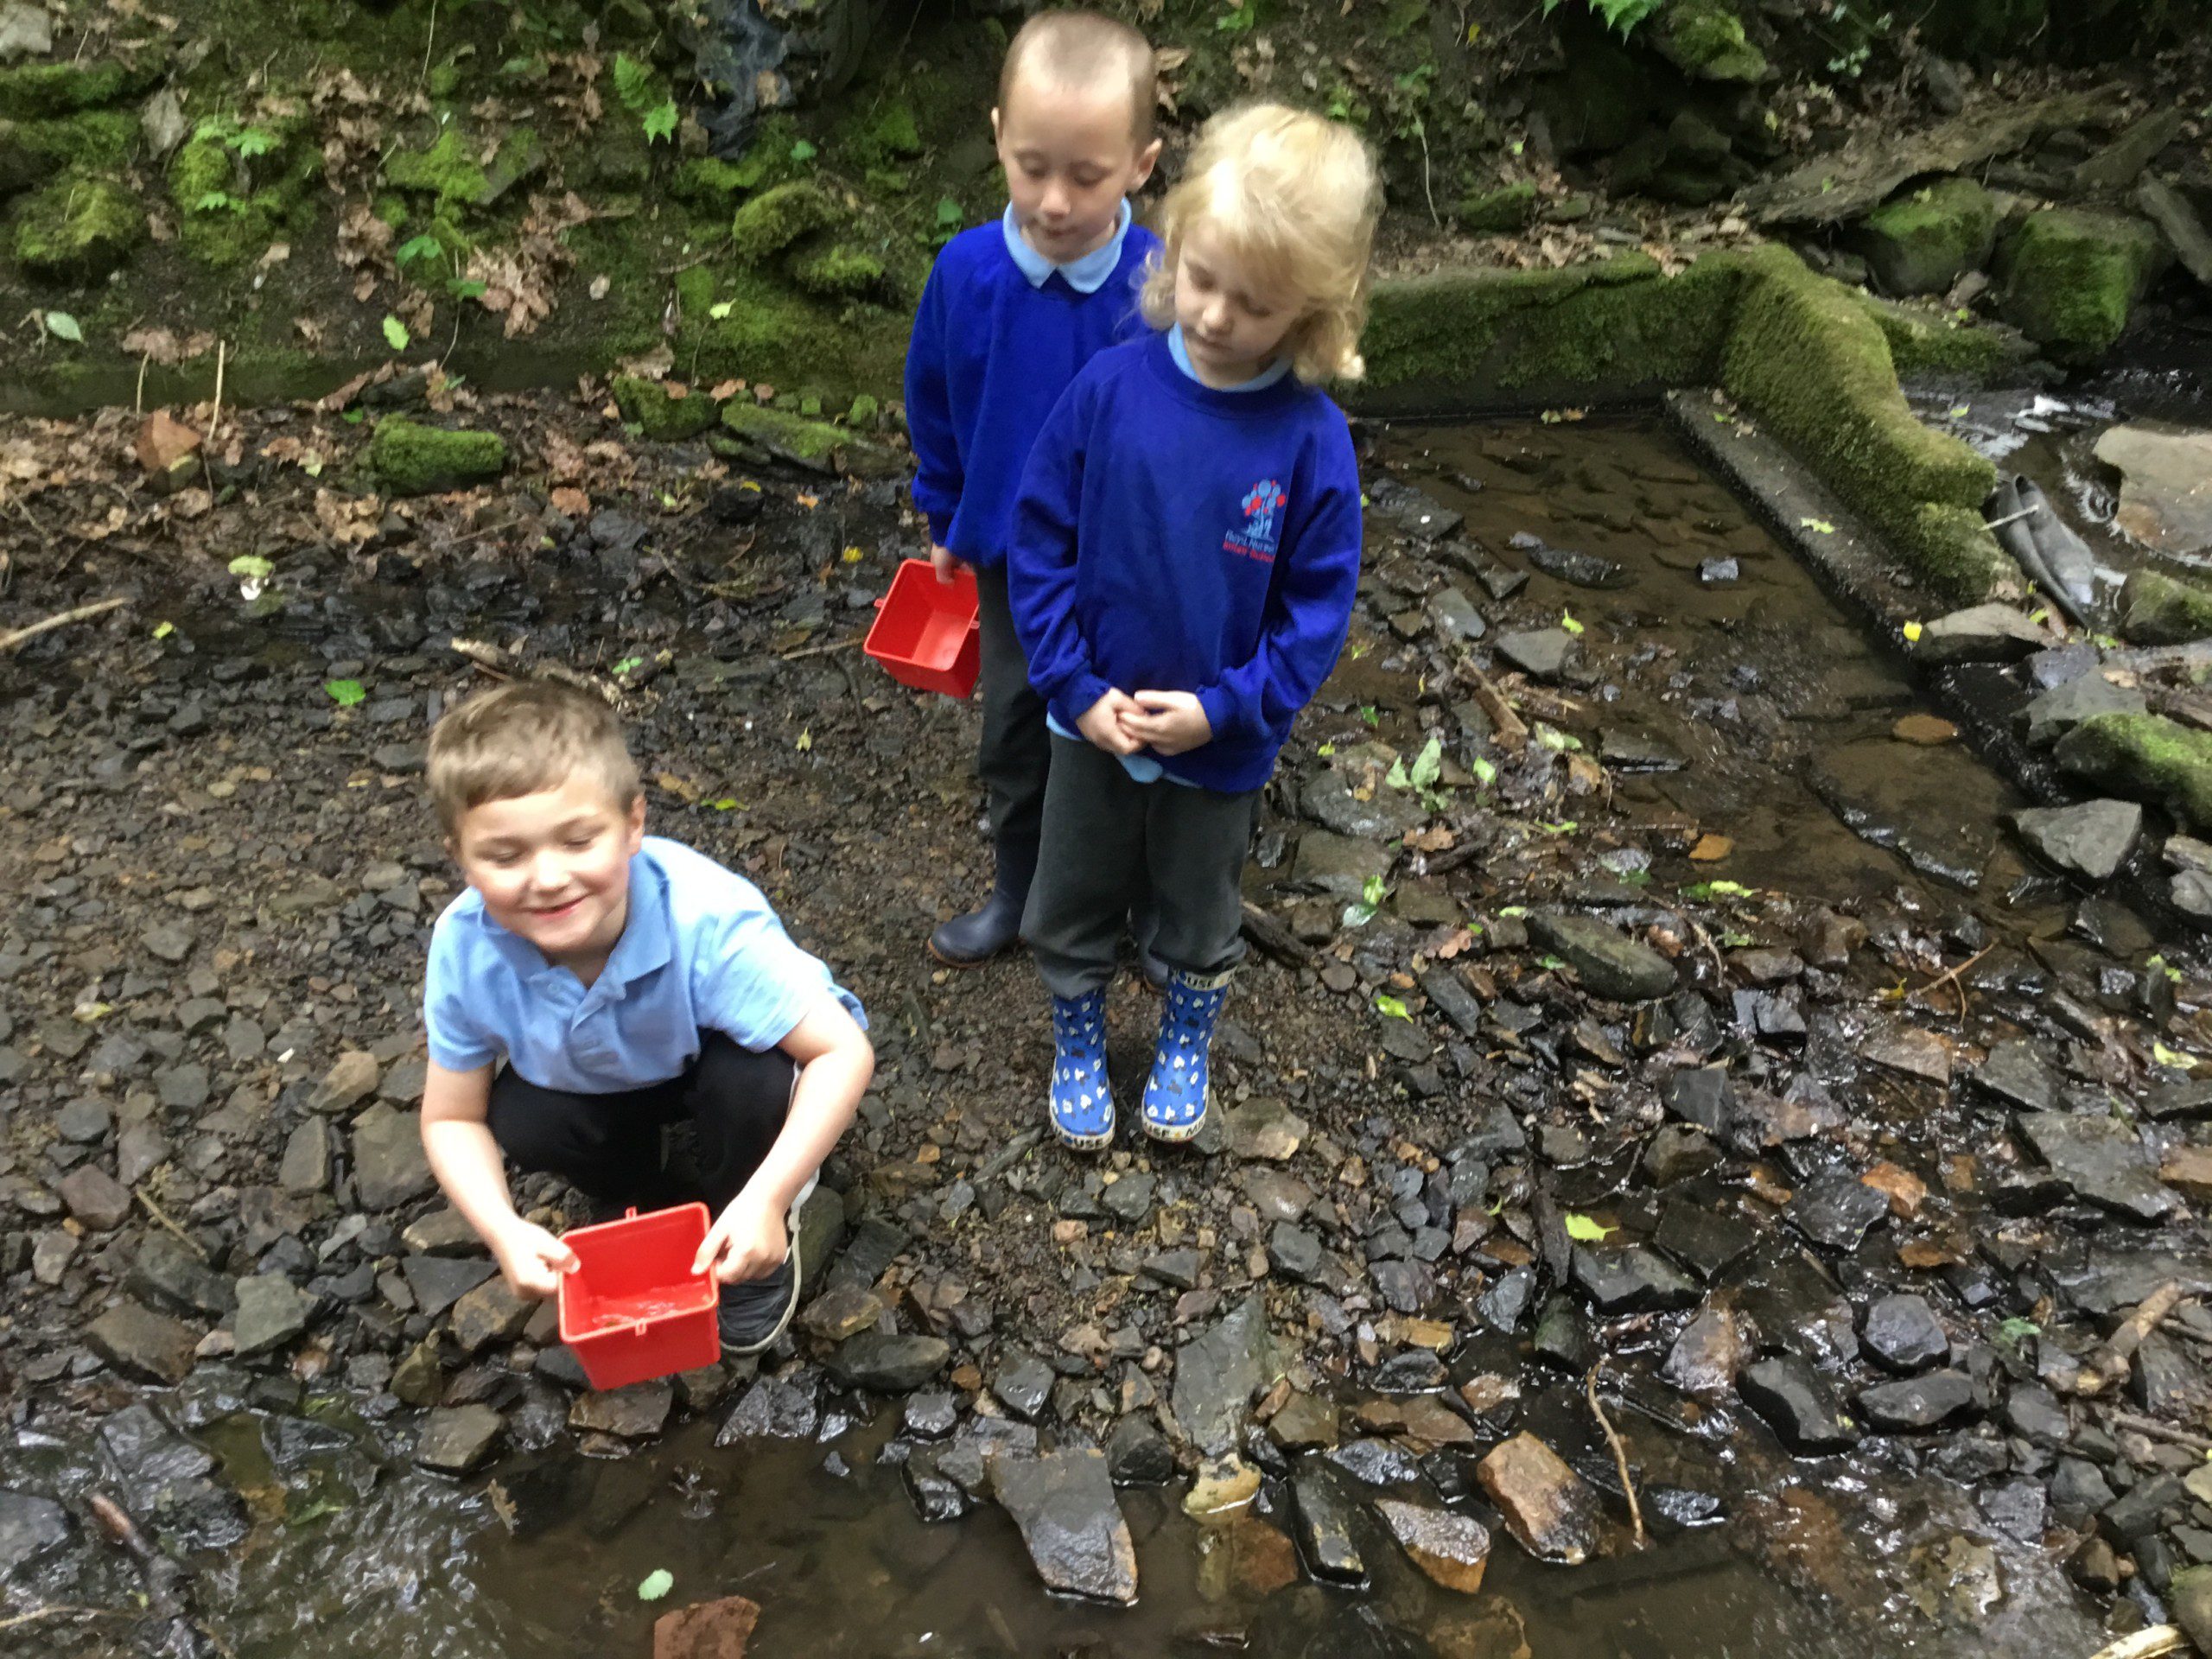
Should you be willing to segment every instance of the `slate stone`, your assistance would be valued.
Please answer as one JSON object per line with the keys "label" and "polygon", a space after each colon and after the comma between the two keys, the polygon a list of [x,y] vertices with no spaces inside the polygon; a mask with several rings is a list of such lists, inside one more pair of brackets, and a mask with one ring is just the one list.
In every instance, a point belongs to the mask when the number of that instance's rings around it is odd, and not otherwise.
{"label": "slate stone", "polygon": [[85,1343],[94,1353],[128,1375],[172,1384],[182,1382],[194,1365],[200,1334],[175,1320],[128,1300],[112,1306],[93,1319],[85,1331]]}
{"label": "slate stone", "polygon": [[1250,1295],[1228,1314],[1178,1350],[1172,1398],[1175,1422],[1201,1452],[1213,1456],[1237,1446],[1255,1395],[1281,1374],[1268,1330],[1262,1300]]}
{"label": "slate stone", "polygon": [[1710,1172],[1721,1162],[1721,1154],[1704,1130],[1691,1123],[1666,1123],[1652,1135],[1641,1160],[1645,1176],[1656,1185],[1671,1185]]}
{"label": "slate stone", "polygon": [[1831,1249],[1847,1253],[1857,1249],[1869,1230],[1889,1217],[1889,1203],[1885,1195],[1849,1173],[1839,1172],[1822,1175],[1797,1187],[1786,1211],[1787,1218],[1806,1238]]}
{"label": "slate stone", "polygon": [[1324,1454],[1330,1464],[1365,1484],[1380,1487],[1419,1486],[1425,1478],[1420,1460],[1410,1451],[1392,1442],[1362,1437],[1335,1446]]}
{"label": "slate stone", "polygon": [[1924,662],[1944,664],[1970,661],[2016,662],[2052,644],[2051,637],[2022,613],[2005,604],[1992,602],[1954,612],[1926,623],[1913,647],[1914,655]]}
{"label": "slate stone", "polygon": [[1734,1107],[1732,1086],[1726,1066],[1685,1067],[1669,1077],[1662,1090],[1662,1102],[1669,1113],[1715,1136],[1722,1133],[1732,1119]]}
{"label": "slate stone", "polygon": [[1566,961],[1591,995],[1608,1001],[1630,1002],[1647,1001],[1669,994],[1678,982],[1674,965],[1651,948],[1595,918],[1538,911],[1527,918],[1530,938],[1540,946]]}
{"label": "slate stone", "polygon": [[1708,1305],[1685,1325],[1674,1342],[1661,1370],[1662,1378],[1676,1389],[1693,1397],[1713,1398],[1725,1394],[1732,1388],[1746,1352],[1732,1314],[1726,1307]]}
{"label": "slate stone", "polygon": [[942,1372],[950,1357],[950,1346],[942,1339],[927,1336],[895,1334],[870,1331],[857,1335],[832,1349],[824,1363],[830,1374],[847,1386],[882,1393],[904,1393],[921,1386]]}
{"label": "slate stone", "polygon": [[1373,1506],[1409,1559],[1435,1583],[1459,1593],[1472,1595],[1480,1590],[1491,1545],[1490,1530],[1472,1517],[1448,1510],[1382,1497]]}
{"label": "slate stone", "polygon": [[1545,1442],[1524,1432],[1495,1447],[1478,1465],[1478,1478],[1518,1545],[1539,1560],[1575,1567],[1588,1560],[1598,1541],[1600,1512],[1595,1494]]}
{"label": "slate stone", "polygon": [[1566,1295],[1555,1294],[1548,1299],[1539,1318],[1532,1344],[1535,1356],[1576,1376],[1585,1374],[1601,1356],[1581,1309]]}
{"label": "slate stone", "polygon": [[901,1478],[918,1517],[925,1524],[936,1524],[959,1520],[970,1511],[974,1502],[965,1486],[944,1472],[939,1465],[940,1448],[933,1446],[917,1446],[900,1466]]}
{"label": "slate stone", "polygon": [[111,1231],[129,1218],[132,1209],[131,1193],[97,1165],[86,1163],[69,1172],[54,1184],[54,1189],[74,1218],[92,1231]]}
{"label": "slate stone", "polygon": [[1395,842],[1426,822],[1429,816],[1413,791],[1376,787],[1363,800],[1355,791],[1354,780],[1332,768],[1319,771],[1301,785],[1299,796],[1300,814],[1336,835],[1372,841]]}
{"label": "slate stone", "polygon": [[424,1256],[408,1256],[400,1263],[403,1275],[419,1312],[434,1319],[455,1304],[465,1294],[493,1276],[498,1271],[492,1262],[480,1258]]}
{"label": "slate stone", "polygon": [[315,1311],[317,1302],[282,1274],[262,1274],[239,1279],[236,1284],[237,1303],[233,1330],[236,1354],[242,1359],[283,1347],[304,1332]]}
{"label": "slate stone", "polygon": [[1166,1484],[1174,1477],[1175,1461],[1173,1447],[1153,1423],[1144,1416],[1133,1412],[1119,1420],[1107,1439],[1104,1449],[1111,1480],[1116,1487],[1154,1487]]}
{"label": "slate stone", "polygon": [[994,1496],[1016,1522],[1041,1580],[1049,1590],[1125,1605],[1137,1599],[1138,1571],[1133,1540],[1116,1499],[1104,1453],[1091,1448],[1072,1448],[1037,1458],[1003,1453],[990,1460]]}
{"label": "slate stone", "polygon": [[1694,1306],[1700,1298],[1697,1286],[1657,1252],[1640,1246],[1619,1250],[1600,1250],[1578,1245],[1573,1253],[1573,1276],[1597,1311],[1607,1316],[1677,1310]]}
{"label": "slate stone", "polygon": [[1536,1287],[1536,1274],[1532,1267],[1516,1267],[1498,1276],[1477,1299],[1477,1311],[1493,1330],[1510,1335],[1516,1333],[1526,1317]]}
{"label": "slate stone", "polygon": [[1861,1390],[1857,1396],[1859,1408],[1871,1425],[1886,1432],[1919,1432],[1936,1428],[1972,1412],[1975,1404],[1973,1383],[1962,1372],[1945,1370],[1875,1385]]}
{"label": "slate stone", "polygon": [[1002,1360],[991,1379],[991,1391],[1007,1408],[1027,1421],[1035,1421],[1049,1405],[1056,1376],[1050,1366],[1033,1354],[1015,1351]]}
{"label": "slate stone", "polygon": [[629,1440],[647,1439],[661,1432],[673,1408],[673,1386],[666,1379],[654,1379],[607,1391],[592,1391],[575,1399],[569,1412],[569,1426],[579,1432],[601,1433]]}
{"label": "slate stone", "polygon": [[2081,1198],[2132,1220],[2145,1223],[2159,1221],[2183,1209],[2182,1198],[2158,1180],[2157,1172],[2134,1128],[2105,1115],[2076,1116],[2057,1112],[2021,1113],[2015,1120],[2018,1134],[2068,1188]]}
{"label": "slate stone", "polygon": [[2012,814],[2012,825],[2033,852],[2047,863],[2062,871],[2094,882],[2107,880],[2128,857],[2141,830],[2143,808],[2139,804],[2103,798],[2063,808],[2025,808]]}
{"label": "slate stone", "polygon": [[353,1183],[358,1203],[363,1210],[374,1213],[391,1209],[433,1192],[435,1183],[423,1151],[416,1114],[400,1112],[380,1101],[368,1107],[354,1120],[352,1129]]}
{"label": "slate stone", "polygon": [[1327,1463],[1309,1458],[1302,1462],[1292,1477],[1291,1490],[1295,1522],[1294,1535],[1309,1570],[1317,1580],[1344,1585],[1363,1585],[1369,1573],[1355,1534],[1358,1508]]}
{"label": "slate stone", "polygon": [[1653,1243],[1705,1282],[1712,1282],[1747,1255],[1761,1237],[1758,1228],[1736,1216],[1710,1210],[1683,1198],[1669,1198],[1662,1209],[1660,1223],[1653,1236]]}
{"label": "slate stone", "polygon": [[1151,1209],[1156,1187],[1156,1179],[1148,1174],[1128,1173],[1105,1188],[1102,1201],[1106,1210],[1125,1225],[1135,1226],[1142,1222]]}
{"label": "slate stone", "polygon": [[2033,1384],[2015,1385],[2007,1398],[2004,1413],[2005,1421],[2012,1432],[2031,1443],[2048,1446],[2063,1446],[2069,1440],[2073,1428],[2067,1410],[2049,1390]]}
{"label": "slate stone", "polygon": [[278,1169],[278,1185],[287,1192],[300,1195],[320,1193],[329,1187],[332,1172],[332,1155],[328,1128],[321,1117],[309,1117],[302,1122],[289,1138]]}
{"label": "slate stone", "polygon": [[2062,1080],[2033,1045],[2023,1039],[1998,1043],[1973,1079],[1978,1086],[2001,1099],[2031,1111],[2047,1111],[2056,1105]]}
{"label": "slate stone", "polygon": [[0,1489],[0,1579],[5,1578],[67,1542],[74,1529],[68,1513],[60,1503],[35,1494],[11,1489]]}
{"label": "slate stone", "polygon": [[473,1356],[486,1347],[518,1338],[542,1303],[516,1294],[496,1274],[461,1295],[452,1306],[450,1325],[454,1340],[464,1354]]}
{"label": "slate stone", "polygon": [[2037,747],[2049,747],[2082,721],[2102,714],[2145,714],[2148,709],[2144,695],[2138,688],[2117,686],[2100,673],[2083,673],[2037,696],[2024,709],[2028,741]]}
{"label": "slate stone", "polygon": [[1274,1271],[1288,1278],[1311,1282],[1316,1281],[1322,1262],[1323,1247],[1320,1239],[1310,1230],[1293,1225],[1290,1222],[1278,1222],[1268,1236],[1268,1257]]}
{"label": "slate stone", "polygon": [[435,1408],[428,1414],[413,1453],[416,1463],[427,1469],[458,1477],[473,1471],[489,1458],[505,1431],[504,1420],[497,1410],[480,1403]]}
{"label": "slate stone", "polygon": [[1787,1354],[1759,1359],[1744,1370],[1738,1380],[1738,1391],[1746,1404],[1771,1427],[1788,1449],[1801,1455],[1815,1455],[1850,1449],[1860,1438],[1856,1427],[1844,1412],[1827,1385],[1799,1355]]}
{"label": "slate stone", "polygon": [[1195,1249],[1185,1248],[1160,1253],[1145,1260],[1140,1269],[1141,1275],[1155,1282],[1179,1291],[1187,1291],[1198,1287],[1205,1260]]}
{"label": "slate stone", "polygon": [[[725,1446],[750,1439],[812,1440],[821,1417],[811,1372],[802,1371],[796,1377],[764,1376],[756,1379],[729,1412],[716,1435],[715,1446]],[[949,1395],[928,1396],[940,1402],[949,1402]],[[950,1422],[942,1432],[950,1433]]]}
{"label": "slate stone", "polygon": [[1499,635],[1492,646],[1498,656],[1516,669],[1538,680],[1556,679],[1577,650],[1575,638],[1560,627],[1528,631],[1517,631]]}
{"label": "slate stone", "polygon": [[1950,1355],[1950,1340],[1925,1299],[1910,1294],[1895,1294],[1878,1299],[1867,1306],[1860,1328],[1860,1345],[1868,1357],[1894,1374],[1909,1375],[1946,1362]]}

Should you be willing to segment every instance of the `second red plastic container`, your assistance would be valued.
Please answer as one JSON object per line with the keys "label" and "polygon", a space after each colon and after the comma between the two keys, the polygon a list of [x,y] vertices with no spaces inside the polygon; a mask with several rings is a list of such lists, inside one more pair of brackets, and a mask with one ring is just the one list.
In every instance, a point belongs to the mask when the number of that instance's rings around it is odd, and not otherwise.
{"label": "second red plastic container", "polygon": [[940,582],[928,559],[907,559],[900,564],[863,645],[866,654],[880,662],[895,680],[912,687],[964,698],[970,696],[981,666],[977,591],[972,570],[961,569],[952,582]]}
{"label": "second red plastic container", "polygon": [[716,1363],[721,1356],[717,1287],[710,1275],[692,1274],[691,1264],[709,1226],[707,1206],[696,1203],[641,1215],[632,1209],[620,1220],[576,1229],[563,1236],[581,1265],[562,1276],[557,1297],[561,1340],[574,1351],[593,1388],[602,1391]]}

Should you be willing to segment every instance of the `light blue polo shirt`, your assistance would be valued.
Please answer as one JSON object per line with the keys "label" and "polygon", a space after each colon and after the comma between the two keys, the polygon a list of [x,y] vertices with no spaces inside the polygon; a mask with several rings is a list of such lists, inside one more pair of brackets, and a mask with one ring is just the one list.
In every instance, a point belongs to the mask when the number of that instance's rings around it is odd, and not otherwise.
{"label": "light blue polo shirt", "polygon": [[1056,265],[1027,242],[1020,232],[1011,202],[1006,208],[1001,223],[1009,257],[1033,288],[1040,288],[1057,271],[1070,288],[1084,296],[1096,292],[1112,275],[1120,260],[1123,245],[1133,219],[1133,210],[1126,197],[1120,202],[1116,232],[1103,245],[1075,260]]}
{"label": "light blue polo shirt", "polygon": [[523,1079],[543,1088],[583,1094],[618,1092],[664,1082],[680,1075],[699,1052],[702,1030],[721,1031],[747,1049],[760,1052],[779,1045],[829,991],[864,1026],[865,1012],[821,961],[792,944],[764,895],[750,882],[680,842],[647,836],[631,861],[627,919],[611,957],[591,987],[489,918],[473,887],[450,904],[435,924],[429,957],[424,1013],[430,1059],[452,1071],[474,1071],[504,1055]]}

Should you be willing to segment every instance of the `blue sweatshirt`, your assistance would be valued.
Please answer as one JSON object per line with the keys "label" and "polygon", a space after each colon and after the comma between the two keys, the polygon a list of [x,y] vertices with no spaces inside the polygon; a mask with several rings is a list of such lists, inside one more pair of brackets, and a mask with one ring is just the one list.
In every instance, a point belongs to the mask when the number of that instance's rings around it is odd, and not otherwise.
{"label": "blue sweatshirt", "polygon": [[1127,204],[1116,239],[1085,258],[1056,268],[1021,241],[1010,219],[964,231],[946,245],[935,262],[916,316],[906,366],[906,416],[917,469],[912,493],[936,541],[972,564],[994,568],[1003,562],[1014,497],[1029,450],[1058,397],[1086,362],[1102,348],[1145,332],[1136,304],[1143,265],[1160,243],[1150,232],[1130,222]]}
{"label": "blue sweatshirt", "polygon": [[1333,667],[1348,632],[1361,554],[1360,480],[1345,417],[1325,393],[1288,378],[1256,389],[1211,390],[1178,368],[1167,336],[1157,334],[1101,353],[1077,376],[1035,442],[1015,509],[1007,564],[1013,614],[1036,688],[1067,730],[1109,689],[1196,692],[1214,738],[1169,761],[1178,780],[1230,793],[1258,788],[1268,778],[1294,720]]}

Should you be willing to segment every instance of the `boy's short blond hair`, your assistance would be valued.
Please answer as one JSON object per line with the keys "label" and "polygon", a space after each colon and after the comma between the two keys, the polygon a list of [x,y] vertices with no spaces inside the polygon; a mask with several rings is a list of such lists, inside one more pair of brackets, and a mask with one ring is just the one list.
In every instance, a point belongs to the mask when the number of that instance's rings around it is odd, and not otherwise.
{"label": "boy's short blond hair", "polygon": [[453,838],[465,813],[478,805],[558,788],[575,774],[586,772],[625,813],[641,796],[639,773],[625,742],[619,719],[604,702],[567,686],[547,681],[513,682],[479,694],[446,713],[437,722],[429,739],[426,770],[429,790],[444,834]]}
{"label": "boy's short blond hair", "polygon": [[1112,73],[1124,77],[1129,86],[1133,108],[1133,146],[1141,152],[1154,137],[1157,97],[1157,73],[1154,49],[1142,35],[1125,22],[1091,10],[1049,10],[1032,16],[1013,36],[1004,60],[997,94],[998,109],[1005,111],[1020,73],[1033,66],[1058,86],[1086,86]]}
{"label": "boy's short blond hair", "polygon": [[1206,223],[1259,281],[1296,296],[1307,312],[1283,339],[1296,376],[1307,383],[1358,378],[1365,367],[1357,349],[1369,302],[1369,269],[1381,200],[1377,173],[1363,140],[1345,124],[1276,104],[1254,104],[1227,111],[1205,124],[1181,179],[1163,200],[1159,229],[1163,248],[1149,264],[1140,302],[1146,320],[1162,329],[1175,321],[1175,272],[1185,236],[1194,223]]}

